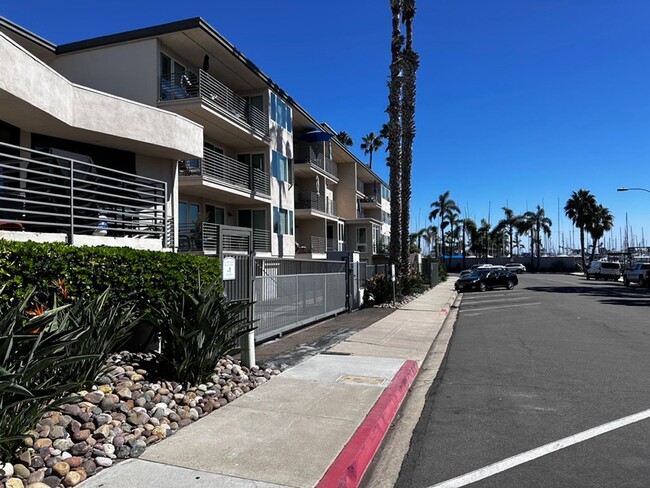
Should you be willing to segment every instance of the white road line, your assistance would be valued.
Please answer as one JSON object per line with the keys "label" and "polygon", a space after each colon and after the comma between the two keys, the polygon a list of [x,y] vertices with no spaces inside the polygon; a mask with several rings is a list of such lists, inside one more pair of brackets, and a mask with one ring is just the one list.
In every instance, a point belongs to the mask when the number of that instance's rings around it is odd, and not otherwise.
{"label": "white road line", "polygon": [[531,296],[527,295],[523,296],[519,296],[515,297],[508,296],[506,297],[502,296],[486,299],[480,300],[482,299],[477,299],[467,300],[463,299],[460,304],[472,305],[478,303],[492,303],[500,301],[507,301],[522,300],[531,299]]}
{"label": "white road line", "polygon": [[517,466],[554,452],[603,434],[646,419],[650,417],[650,409],[643,411],[587,430],[511,457],[477,470],[429,487],[430,488],[459,488],[497,474]]}
{"label": "white road line", "polygon": [[[481,311],[499,309],[519,307],[535,305],[540,305],[542,302],[530,302],[532,303],[515,304],[499,306],[488,307],[478,308],[469,308],[465,313]],[[462,315],[464,311],[461,305],[460,312]]]}

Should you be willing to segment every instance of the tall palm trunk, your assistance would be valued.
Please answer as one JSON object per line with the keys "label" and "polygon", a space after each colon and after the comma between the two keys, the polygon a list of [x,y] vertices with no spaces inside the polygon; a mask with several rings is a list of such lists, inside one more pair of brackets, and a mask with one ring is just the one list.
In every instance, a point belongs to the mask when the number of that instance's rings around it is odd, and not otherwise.
{"label": "tall palm trunk", "polygon": [[415,11],[415,0],[403,0],[403,20],[405,25],[406,43],[402,58],[403,76],[401,116],[402,126],[401,148],[402,152],[401,195],[401,204],[402,274],[407,276],[409,263],[409,249],[408,240],[410,220],[411,185],[411,174],[413,154],[413,144],[415,136],[415,110],[416,88],[416,72],[419,64],[418,55],[413,50],[413,37],[412,28]]}
{"label": "tall palm trunk", "polygon": [[387,110],[389,116],[388,127],[387,162],[390,170],[389,183],[391,194],[391,231],[389,251],[391,262],[396,265],[396,269],[401,272],[402,247],[401,202],[402,204],[401,185],[402,166],[401,161],[401,124],[400,120],[401,110],[401,56],[404,39],[400,29],[400,20],[402,9],[402,0],[390,0],[392,19],[391,57],[389,89],[389,102]]}

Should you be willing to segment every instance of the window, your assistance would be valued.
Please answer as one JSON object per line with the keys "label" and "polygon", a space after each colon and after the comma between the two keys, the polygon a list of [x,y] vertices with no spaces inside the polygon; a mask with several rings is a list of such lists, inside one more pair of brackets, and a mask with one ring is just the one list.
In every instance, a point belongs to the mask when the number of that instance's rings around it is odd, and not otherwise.
{"label": "window", "polygon": [[284,102],[275,94],[271,92],[271,119],[276,122],[276,123],[290,132],[292,132],[292,115],[291,108]]}
{"label": "window", "polygon": [[258,169],[264,172],[264,154],[260,153],[258,154],[240,154],[237,156],[237,160],[250,166],[254,169]]}
{"label": "window", "polygon": [[291,183],[293,183],[293,161],[281,154],[275,151],[272,151],[272,176],[279,180]]}
{"label": "window", "polygon": [[390,213],[383,210],[381,212],[381,219],[384,224],[390,224],[391,222],[391,215]]}
{"label": "window", "polygon": [[162,100],[175,98],[179,98],[179,94],[178,89],[181,85],[181,79],[187,68],[182,64],[162,53],[161,52],[160,57],[161,90],[160,97]]}
{"label": "window", "polygon": [[390,191],[385,185],[381,185],[381,194],[382,198],[386,200],[390,200]]}
{"label": "window", "polygon": [[217,207],[213,205],[206,204],[206,222],[218,225],[223,225],[225,222],[225,211],[223,208]]}
{"label": "window", "polygon": [[362,227],[361,228],[357,228],[357,251],[362,252],[366,252],[367,248],[367,229]]}
{"label": "window", "polygon": [[293,211],[280,208],[274,206],[273,209],[274,214],[273,225],[273,232],[277,234],[288,235],[294,235],[294,218]]}

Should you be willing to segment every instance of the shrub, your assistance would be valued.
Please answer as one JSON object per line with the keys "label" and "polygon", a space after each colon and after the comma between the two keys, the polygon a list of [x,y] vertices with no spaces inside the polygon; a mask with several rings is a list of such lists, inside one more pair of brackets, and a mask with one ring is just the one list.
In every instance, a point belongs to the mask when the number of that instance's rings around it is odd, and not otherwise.
{"label": "shrub", "polygon": [[380,304],[392,301],[393,299],[393,282],[388,274],[379,274],[367,280],[364,292],[364,302],[371,304]]}
{"label": "shrub", "polygon": [[408,275],[404,277],[400,280],[400,289],[402,295],[411,295],[415,294],[422,293],[426,291],[427,287],[424,282],[422,275],[415,270],[411,269]]}
{"label": "shrub", "polygon": [[26,296],[28,289],[35,289],[33,298],[36,303],[47,304],[56,288],[63,282],[67,291],[66,301],[70,303],[80,299],[92,298],[101,295],[107,287],[111,288],[110,302],[119,303],[136,302],[136,312],[141,312],[170,300],[172,290],[184,288],[197,290],[199,279],[205,283],[221,283],[221,269],[219,260],[210,257],[111,247],[76,247],[61,243],[12,242],[0,239],[0,274],[5,284],[4,292],[0,293],[0,301],[19,300]]}
{"label": "shrub", "polygon": [[159,373],[183,383],[194,384],[202,382],[213,374],[218,360],[225,354],[237,347],[239,337],[253,330],[252,321],[248,320],[247,313],[251,305],[245,301],[228,301],[216,284],[212,284],[205,286],[200,286],[198,290],[172,290],[170,300],[150,312],[151,323],[160,336],[161,342],[160,358],[162,369]]}
{"label": "shrub", "polygon": [[447,270],[445,265],[442,261],[438,263],[439,277],[439,281],[442,282],[447,280],[448,276]]}

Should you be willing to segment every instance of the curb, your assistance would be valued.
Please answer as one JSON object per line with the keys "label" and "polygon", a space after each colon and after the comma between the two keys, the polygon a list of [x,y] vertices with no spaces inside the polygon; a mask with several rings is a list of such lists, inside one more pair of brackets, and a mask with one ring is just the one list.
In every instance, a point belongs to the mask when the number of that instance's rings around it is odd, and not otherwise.
{"label": "curb", "polygon": [[359,484],[392,423],[394,418],[419,371],[418,363],[413,360],[407,360],[401,367],[349,441],[339,454],[315,488],[356,488]]}

